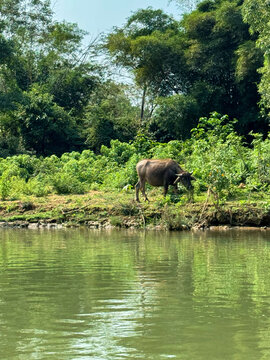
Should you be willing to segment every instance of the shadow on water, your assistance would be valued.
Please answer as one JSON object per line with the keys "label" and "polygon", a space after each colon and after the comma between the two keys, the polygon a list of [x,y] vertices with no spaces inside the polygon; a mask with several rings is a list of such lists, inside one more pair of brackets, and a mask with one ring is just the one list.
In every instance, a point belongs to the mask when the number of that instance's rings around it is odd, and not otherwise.
{"label": "shadow on water", "polygon": [[0,252],[0,359],[7,359],[154,359],[270,359],[270,277],[270,237],[267,231],[186,232],[176,233],[123,231],[63,230],[49,231],[1,229]]}

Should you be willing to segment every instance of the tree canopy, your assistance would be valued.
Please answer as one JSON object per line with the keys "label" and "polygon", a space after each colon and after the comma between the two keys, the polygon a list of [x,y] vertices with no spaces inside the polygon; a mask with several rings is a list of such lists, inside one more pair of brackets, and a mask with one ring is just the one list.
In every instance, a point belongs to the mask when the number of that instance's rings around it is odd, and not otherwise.
{"label": "tree canopy", "polygon": [[[86,33],[73,23],[55,21],[50,0],[1,0],[0,8],[0,157],[25,152],[40,155],[61,154],[67,151],[89,148],[99,152],[102,145],[109,145],[111,140],[130,141],[139,133],[149,134],[158,141],[189,138],[191,129],[197,125],[199,118],[215,111],[238,119],[237,131],[244,136],[254,129],[266,134],[268,130],[270,102],[269,81],[269,3],[265,0],[234,0],[174,1],[186,11],[179,22],[161,10],[152,8],[140,9],[133,13],[122,27],[116,27],[98,41],[83,46]],[[133,76],[131,85],[109,75],[112,65],[124,69]],[[104,58],[105,52],[110,64],[106,66],[99,60]],[[92,53],[102,56],[93,58]]]}
{"label": "tree canopy", "polygon": [[261,80],[259,84],[259,91],[261,95],[262,104],[269,116],[270,108],[270,39],[269,35],[270,13],[270,3],[266,0],[261,0],[255,1],[249,0],[245,0],[242,11],[244,19],[250,26],[250,32],[253,34],[259,34],[256,42],[258,47],[263,52],[264,58],[264,64],[259,70],[262,75]]}
{"label": "tree canopy", "polygon": [[[106,46],[116,63],[133,71],[137,84],[148,89],[156,99],[167,97],[171,97],[170,101],[157,100],[159,108],[150,123],[162,128],[163,133],[167,122],[167,131],[174,123],[176,118],[173,109],[178,108],[178,120],[183,124],[172,128],[177,129],[174,134],[169,135],[177,138],[188,136],[191,128],[198,119],[198,115],[205,116],[214,109],[219,112],[239,119],[239,131],[244,134],[255,128],[266,131],[266,120],[260,113],[258,105],[260,98],[257,89],[257,83],[261,80],[257,69],[262,66],[263,60],[262,51],[256,47],[257,35],[250,33],[248,25],[243,21],[242,10],[242,2],[235,0],[224,0],[214,1],[208,0],[200,3],[194,11],[185,15],[179,23],[159,11],[158,13],[152,9],[140,10],[129,18],[123,28],[114,30],[107,38]],[[167,115],[164,121],[164,112],[174,114],[170,122]],[[194,106],[190,107],[190,101],[198,107],[199,111],[194,111]],[[160,27],[156,26],[157,14],[160,19]],[[171,103],[172,111],[167,108]],[[161,110],[164,105],[166,109]],[[181,113],[186,115],[181,117]]]}

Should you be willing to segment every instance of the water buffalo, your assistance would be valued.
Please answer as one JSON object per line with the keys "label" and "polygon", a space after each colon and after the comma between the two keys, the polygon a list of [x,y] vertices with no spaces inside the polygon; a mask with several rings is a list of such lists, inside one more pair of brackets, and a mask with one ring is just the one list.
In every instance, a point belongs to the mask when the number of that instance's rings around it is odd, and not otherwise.
{"label": "water buffalo", "polygon": [[145,184],[146,182],[153,186],[164,186],[164,196],[166,196],[168,189],[169,185],[173,185],[177,192],[177,183],[180,182],[189,190],[193,190],[193,186],[190,180],[195,180],[191,173],[185,171],[179,166],[177,162],[171,159],[145,159],[138,162],[136,168],[138,174],[139,180],[135,186],[136,190],[136,201],[140,202],[139,201],[139,189],[142,193],[144,195],[145,201],[149,201],[146,195],[145,190]]}

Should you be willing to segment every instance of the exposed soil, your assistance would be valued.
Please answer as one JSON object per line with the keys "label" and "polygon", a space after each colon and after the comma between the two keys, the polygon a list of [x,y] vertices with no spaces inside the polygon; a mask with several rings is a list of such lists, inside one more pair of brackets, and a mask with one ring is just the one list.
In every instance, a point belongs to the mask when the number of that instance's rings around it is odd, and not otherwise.
{"label": "exposed soil", "polygon": [[230,202],[218,207],[198,201],[194,203],[186,203],[182,205],[162,203],[162,200],[150,203],[139,204],[134,201],[132,194],[103,193],[99,191],[93,191],[84,195],[74,195],[64,196],[54,195],[43,198],[29,198],[24,200],[4,201],[0,203],[0,227],[16,227],[33,229],[40,228],[56,229],[71,226],[86,226],[90,228],[127,228],[136,229],[175,230],[208,229],[212,227],[223,229],[234,227],[253,227],[266,229],[270,227],[270,210],[266,203],[244,203]]}

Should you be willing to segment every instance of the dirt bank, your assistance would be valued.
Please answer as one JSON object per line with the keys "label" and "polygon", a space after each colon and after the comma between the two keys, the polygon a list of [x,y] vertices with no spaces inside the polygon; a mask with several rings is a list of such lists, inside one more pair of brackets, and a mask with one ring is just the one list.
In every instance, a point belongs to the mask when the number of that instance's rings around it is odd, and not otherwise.
{"label": "dirt bank", "polygon": [[202,199],[196,200],[193,204],[184,201],[175,203],[165,201],[161,195],[154,193],[155,197],[150,203],[136,203],[133,198],[133,193],[107,193],[99,191],[93,191],[83,195],[68,195],[64,196],[54,195],[42,198],[29,197],[22,200],[2,201],[0,205],[0,227],[16,227],[33,229],[40,228],[56,229],[71,226],[86,226],[90,228],[109,228],[114,227],[119,228],[177,230],[206,229],[216,226],[225,228],[232,227],[247,227],[266,228],[270,227],[270,208],[267,202],[263,201],[252,202],[236,201],[228,202],[217,207],[212,204],[206,204]]}

